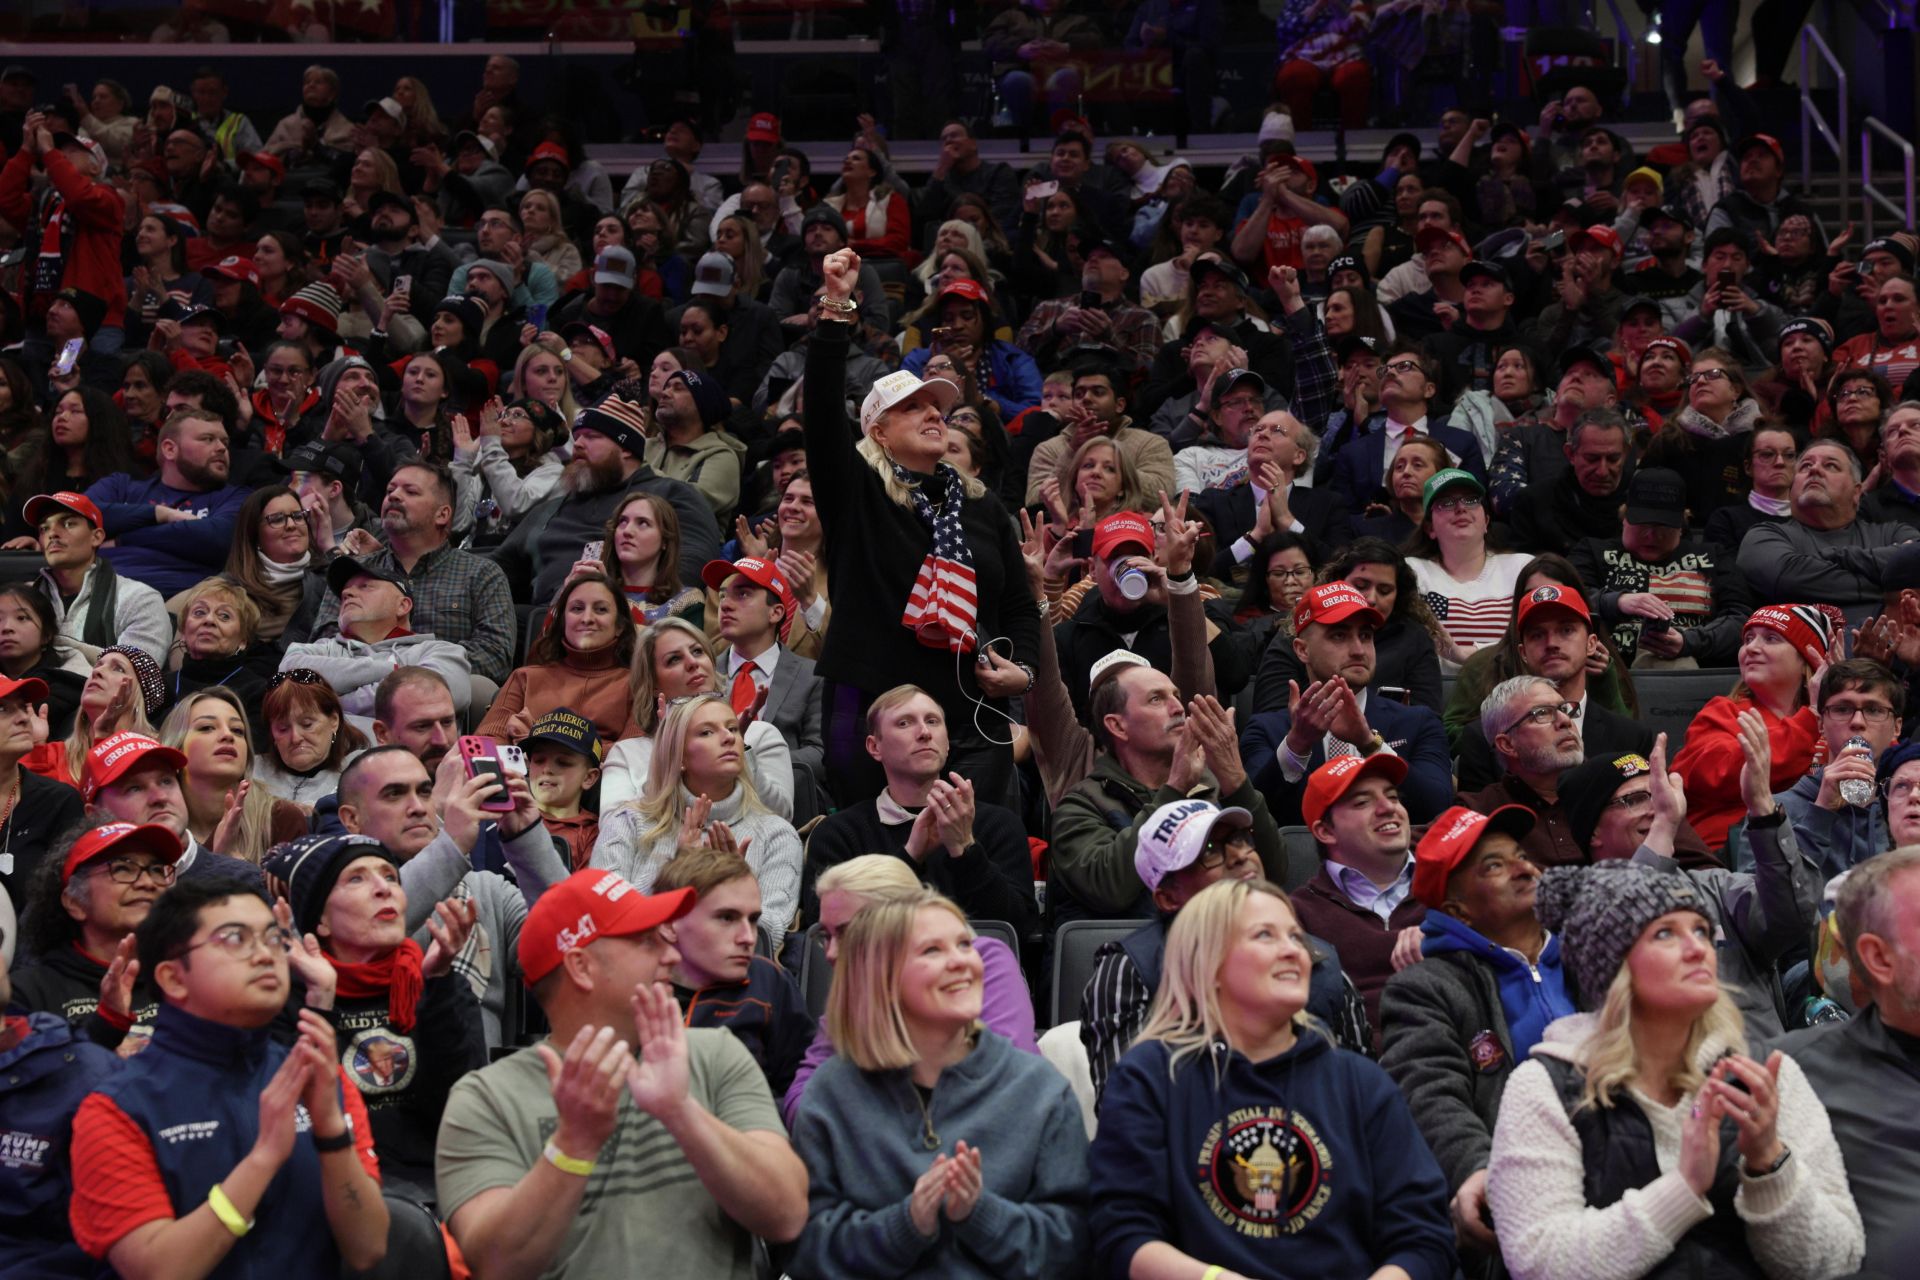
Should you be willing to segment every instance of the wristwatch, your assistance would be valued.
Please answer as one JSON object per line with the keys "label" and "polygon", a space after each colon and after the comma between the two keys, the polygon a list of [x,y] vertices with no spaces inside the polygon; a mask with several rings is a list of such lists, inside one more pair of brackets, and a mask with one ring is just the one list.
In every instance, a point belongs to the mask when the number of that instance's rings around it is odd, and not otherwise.
{"label": "wristwatch", "polygon": [[1373,730],[1364,744],[1358,744],[1361,748],[1361,755],[1370,756],[1384,749],[1386,745],[1384,737],[1378,730]]}

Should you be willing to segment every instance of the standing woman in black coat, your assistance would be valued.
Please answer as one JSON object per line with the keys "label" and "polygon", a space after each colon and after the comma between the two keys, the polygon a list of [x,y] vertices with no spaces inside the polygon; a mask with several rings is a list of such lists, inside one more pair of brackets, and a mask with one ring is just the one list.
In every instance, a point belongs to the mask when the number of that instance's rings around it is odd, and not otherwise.
{"label": "standing woman in black coat", "polygon": [[[978,798],[1018,809],[1006,701],[1028,690],[1042,632],[1011,517],[985,487],[945,463],[945,413],[960,395],[956,384],[900,371],[879,379],[862,404],[857,435],[840,396],[808,396],[804,421],[808,466],[824,531],[829,580],[860,585],[837,610],[817,667],[828,684],[825,719],[830,789],[843,808],[878,794],[885,778],[865,750],[865,714],[876,695],[901,684],[916,684],[936,698],[945,710],[952,745],[948,768],[971,780]],[[807,348],[806,384],[815,387],[842,387],[860,258],[844,249],[825,258],[822,320]]]}

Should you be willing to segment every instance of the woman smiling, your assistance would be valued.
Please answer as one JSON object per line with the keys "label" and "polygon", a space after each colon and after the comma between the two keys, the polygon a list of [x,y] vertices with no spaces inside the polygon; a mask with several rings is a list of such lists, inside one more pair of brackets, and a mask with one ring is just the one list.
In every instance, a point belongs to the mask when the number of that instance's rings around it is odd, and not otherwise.
{"label": "woman smiling", "polygon": [[530,731],[533,721],[550,711],[566,706],[591,720],[602,741],[616,741],[638,731],[631,714],[627,674],[637,633],[626,601],[598,569],[579,572],[564,585],[554,601],[545,627],[528,648],[529,663],[511,672],[475,733],[516,742]]}

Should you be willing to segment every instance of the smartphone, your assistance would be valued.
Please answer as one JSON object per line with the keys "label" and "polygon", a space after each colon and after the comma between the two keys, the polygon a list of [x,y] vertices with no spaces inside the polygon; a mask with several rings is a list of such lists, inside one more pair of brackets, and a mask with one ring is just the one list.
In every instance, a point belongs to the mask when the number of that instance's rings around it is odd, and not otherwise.
{"label": "smartphone", "polygon": [[77,365],[77,361],[84,347],[84,339],[74,338],[66,341],[62,346],[53,368],[54,376],[64,377],[71,374]]}
{"label": "smartphone", "polygon": [[520,746],[509,743],[501,743],[499,747],[499,760],[502,771],[508,775],[517,775],[524,779],[528,776],[528,762],[524,751]]}
{"label": "smartphone", "polygon": [[793,161],[789,158],[780,158],[774,163],[769,174],[770,183],[778,194],[780,186],[791,172],[793,167]]}
{"label": "smartphone", "polygon": [[604,540],[596,540],[585,544],[580,557],[585,560],[598,561],[602,559],[604,550]]}
{"label": "smartphone", "polygon": [[1031,198],[1045,200],[1058,192],[1059,184],[1057,180],[1038,183],[1029,188],[1026,194]]}
{"label": "smartphone", "polygon": [[1731,270],[1721,270],[1716,277],[1716,285],[1721,288],[1734,286],[1736,282],[1734,274]]}
{"label": "smartphone", "polygon": [[499,746],[491,738],[468,735],[458,738],[457,749],[469,777],[488,777],[501,784],[501,791],[478,806],[484,811],[496,813],[511,813],[516,805],[506,790],[506,777],[501,763]]}
{"label": "smartphone", "polygon": [[546,327],[548,308],[547,304],[530,303],[526,311],[527,322],[533,326],[537,331],[544,331]]}
{"label": "smartphone", "polygon": [[1558,251],[1565,247],[1567,238],[1564,230],[1555,230],[1545,238],[1541,245],[1545,251],[1550,253]]}
{"label": "smartphone", "polygon": [[1080,529],[1075,532],[1074,539],[1074,553],[1076,557],[1084,559],[1092,556],[1093,529]]}
{"label": "smartphone", "polygon": [[393,291],[410,294],[413,278],[412,274],[403,274],[396,277]]}
{"label": "smartphone", "polygon": [[1080,296],[1079,306],[1084,309],[1099,309],[1101,302],[1099,294],[1094,291],[1083,291]]}
{"label": "smartphone", "polygon": [[1650,632],[1665,632],[1672,629],[1672,623],[1670,619],[1643,619],[1641,626],[1641,631],[1643,635]]}

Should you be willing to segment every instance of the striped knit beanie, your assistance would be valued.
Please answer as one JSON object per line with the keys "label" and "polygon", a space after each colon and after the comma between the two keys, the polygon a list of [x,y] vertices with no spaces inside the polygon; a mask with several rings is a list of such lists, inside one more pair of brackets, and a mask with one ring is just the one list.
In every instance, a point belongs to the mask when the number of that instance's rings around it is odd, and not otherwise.
{"label": "striped knit beanie", "polygon": [[582,410],[574,422],[573,430],[590,429],[615,441],[626,452],[637,458],[643,455],[647,438],[645,409],[636,402],[613,396],[593,407]]}
{"label": "striped knit beanie", "polygon": [[343,300],[330,284],[323,282],[316,282],[304,286],[282,304],[280,313],[299,317],[330,334],[337,334],[339,317],[343,309]]}

